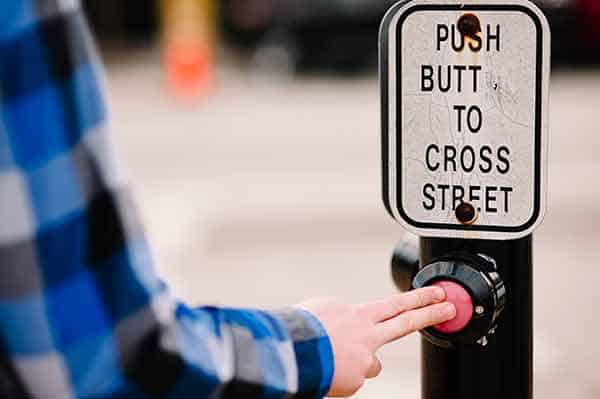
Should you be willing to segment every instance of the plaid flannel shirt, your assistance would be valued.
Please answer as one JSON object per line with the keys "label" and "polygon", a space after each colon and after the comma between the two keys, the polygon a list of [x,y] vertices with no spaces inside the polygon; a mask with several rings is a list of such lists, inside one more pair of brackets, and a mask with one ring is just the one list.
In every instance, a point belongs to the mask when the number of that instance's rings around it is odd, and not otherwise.
{"label": "plaid flannel shirt", "polygon": [[155,273],[149,249],[121,175],[115,165],[107,135],[107,117],[102,94],[100,68],[77,0],[2,0],[0,8],[0,398],[38,398],[43,399],[102,398],[320,398],[327,392],[334,372],[330,340],[318,320],[303,310],[292,309],[270,312],[248,309],[190,308],[176,301]]}

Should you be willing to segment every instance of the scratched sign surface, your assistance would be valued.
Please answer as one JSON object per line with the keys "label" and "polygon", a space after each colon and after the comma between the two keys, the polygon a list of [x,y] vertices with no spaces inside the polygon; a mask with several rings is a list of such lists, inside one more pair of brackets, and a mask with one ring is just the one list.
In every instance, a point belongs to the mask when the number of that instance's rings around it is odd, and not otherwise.
{"label": "scratched sign surface", "polygon": [[518,238],[530,233],[542,220],[546,203],[547,108],[549,64],[549,29],[543,13],[526,1],[414,1],[398,5],[389,12],[382,27],[381,42],[381,62],[383,110],[384,201],[389,212],[410,231],[425,236],[502,239]]}

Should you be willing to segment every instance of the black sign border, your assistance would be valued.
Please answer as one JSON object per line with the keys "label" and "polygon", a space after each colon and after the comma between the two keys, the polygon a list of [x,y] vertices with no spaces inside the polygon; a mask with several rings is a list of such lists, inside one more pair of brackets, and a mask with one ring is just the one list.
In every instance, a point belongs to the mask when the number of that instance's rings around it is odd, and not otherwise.
{"label": "black sign border", "polygon": [[[402,26],[406,19],[415,12],[424,11],[509,11],[521,12],[527,15],[533,20],[536,27],[536,50],[537,54],[536,65],[535,146],[535,164],[534,211],[529,221],[522,225],[514,227],[502,226],[487,226],[416,222],[407,215],[402,205],[402,140],[396,140],[396,181],[397,200],[396,207],[400,215],[406,223],[416,228],[423,229],[477,231],[511,233],[520,233],[526,231],[536,224],[541,214],[542,158],[543,140],[542,130],[543,102],[543,86],[544,78],[543,74],[544,48],[542,22],[537,14],[531,9],[525,6],[516,4],[500,4],[474,5],[459,4],[453,5],[417,4],[404,11],[400,17],[396,26],[397,43],[396,82],[396,93],[401,93],[402,85],[401,75],[402,65]],[[383,178],[384,203],[388,213],[392,214],[389,201],[388,142],[389,135],[388,128],[389,119],[388,104],[388,42],[387,37],[392,18],[383,22],[381,36],[382,56],[380,65],[382,89],[382,122],[383,138],[382,142]],[[397,124],[396,135],[401,136],[402,112],[401,114],[402,100],[401,94],[397,99]],[[399,8],[407,3],[405,2],[398,5]]]}

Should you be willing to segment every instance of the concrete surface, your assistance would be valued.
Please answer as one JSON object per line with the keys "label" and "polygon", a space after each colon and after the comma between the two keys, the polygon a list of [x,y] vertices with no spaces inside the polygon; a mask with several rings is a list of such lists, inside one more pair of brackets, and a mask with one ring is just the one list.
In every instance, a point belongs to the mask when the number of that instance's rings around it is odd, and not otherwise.
{"label": "concrete surface", "polygon": [[[231,68],[221,68],[219,84],[212,96],[194,105],[179,103],[165,93],[155,54],[143,53],[115,56],[109,64],[109,82],[115,134],[121,156],[129,168],[135,192],[163,274],[181,297],[192,304],[218,304],[271,307],[293,303],[312,296],[335,296],[351,301],[371,300],[395,292],[389,277],[388,260],[391,249],[404,232],[386,215],[380,202],[378,107],[377,80],[373,77],[355,80],[310,77],[288,82],[253,78]],[[535,390],[537,399],[596,399],[600,397],[597,362],[600,357],[598,304],[600,297],[600,155],[600,72],[563,72],[554,75],[552,89],[551,211],[536,237],[535,366]],[[415,335],[381,351],[385,372],[356,397],[362,399],[419,398],[419,338]]]}

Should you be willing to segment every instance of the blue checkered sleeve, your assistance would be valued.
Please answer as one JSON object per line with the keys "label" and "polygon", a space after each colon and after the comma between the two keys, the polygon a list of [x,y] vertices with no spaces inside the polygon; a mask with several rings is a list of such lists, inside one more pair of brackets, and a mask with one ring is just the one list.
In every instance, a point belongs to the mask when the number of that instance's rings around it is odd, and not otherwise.
{"label": "blue checkered sleeve", "polygon": [[154,271],[153,260],[124,181],[112,155],[100,71],[87,28],[76,0],[9,0],[0,2],[0,398],[66,399],[71,398],[320,398],[327,392],[333,376],[333,358],[330,340],[317,318],[295,307],[271,312],[250,309],[190,308],[177,301]]}

